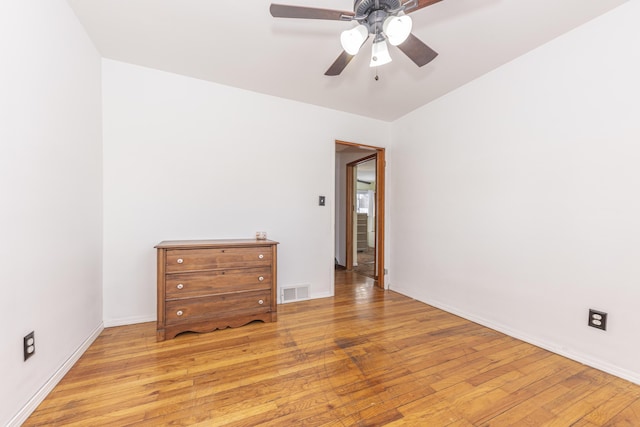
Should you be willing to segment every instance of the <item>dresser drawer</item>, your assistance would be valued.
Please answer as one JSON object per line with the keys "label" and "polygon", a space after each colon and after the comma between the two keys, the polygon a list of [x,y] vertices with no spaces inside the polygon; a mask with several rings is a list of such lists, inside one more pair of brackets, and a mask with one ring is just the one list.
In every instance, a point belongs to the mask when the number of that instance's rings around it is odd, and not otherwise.
{"label": "dresser drawer", "polygon": [[265,289],[270,289],[272,281],[270,267],[258,267],[256,268],[234,269],[228,269],[207,271],[190,273],[181,273],[167,274],[165,283],[166,289],[165,295],[167,299],[185,298],[225,293]]}
{"label": "dresser drawer", "polygon": [[253,266],[270,266],[272,261],[271,247],[263,247],[235,248],[230,248],[187,249],[175,249],[166,251],[166,264],[165,268],[167,273],[186,271],[194,271],[224,268],[244,267]]}
{"label": "dresser drawer", "polygon": [[208,297],[194,298],[182,300],[167,300],[165,306],[165,320],[167,325],[200,321],[218,318],[259,313],[265,313],[270,311],[271,303],[271,297],[269,289],[260,291],[255,291],[216,295]]}

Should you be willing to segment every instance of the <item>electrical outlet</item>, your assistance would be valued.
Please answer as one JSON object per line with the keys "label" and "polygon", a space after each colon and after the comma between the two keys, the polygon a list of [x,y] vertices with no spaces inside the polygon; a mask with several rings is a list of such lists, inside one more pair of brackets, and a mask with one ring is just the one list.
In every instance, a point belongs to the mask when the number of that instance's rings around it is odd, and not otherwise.
{"label": "electrical outlet", "polygon": [[35,340],[34,331],[32,331],[32,332],[26,335],[23,339],[23,343],[24,361],[25,361],[35,354]]}
{"label": "electrical outlet", "polygon": [[589,326],[603,330],[606,330],[607,318],[607,313],[599,311],[593,309],[589,309],[589,313],[588,326]]}

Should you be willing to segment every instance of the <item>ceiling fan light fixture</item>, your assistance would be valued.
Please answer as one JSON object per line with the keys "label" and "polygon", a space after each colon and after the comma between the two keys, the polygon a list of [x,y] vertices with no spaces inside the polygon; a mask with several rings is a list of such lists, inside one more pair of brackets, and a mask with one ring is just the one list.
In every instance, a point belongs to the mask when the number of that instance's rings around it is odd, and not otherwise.
{"label": "ceiling fan light fixture", "polygon": [[383,24],[383,31],[387,37],[390,44],[396,46],[404,42],[408,37],[412,29],[412,21],[410,17],[406,15],[402,15],[398,16],[390,16],[386,18]]}
{"label": "ceiling fan light fixture", "polygon": [[380,41],[374,41],[372,48],[372,54],[370,63],[370,67],[380,66],[388,63],[392,61],[388,49],[385,39],[381,39]]}
{"label": "ceiling fan light fixture", "polygon": [[356,55],[364,42],[368,37],[369,32],[367,27],[361,24],[356,27],[350,30],[346,30],[341,33],[340,41],[343,48],[348,54],[352,55]]}

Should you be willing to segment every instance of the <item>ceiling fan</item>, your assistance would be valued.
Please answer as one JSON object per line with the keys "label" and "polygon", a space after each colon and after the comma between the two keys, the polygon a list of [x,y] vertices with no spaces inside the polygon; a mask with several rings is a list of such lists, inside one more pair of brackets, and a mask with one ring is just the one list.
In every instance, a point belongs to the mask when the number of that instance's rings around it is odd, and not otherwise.
{"label": "ceiling fan", "polygon": [[373,36],[372,52],[370,64],[371,67],[382,65],[392,61],[388,51],[387,41],[398,48],[416,64],[420,67],[432,61],[438,54],[411,33],[412,23],[411,18],[405,13],[410,13],[436,3],[442,0],[410,0],[403,3],[402,0],[354,0],[353,12],[347,11],[276,4],[271,4],[270,9],[272,17],[350,21],[355,21],[359,24],[352,29],[343,31],[340,37],[343,51],[324,74],[328,76],[336,76],[341,73],[371,35]]}

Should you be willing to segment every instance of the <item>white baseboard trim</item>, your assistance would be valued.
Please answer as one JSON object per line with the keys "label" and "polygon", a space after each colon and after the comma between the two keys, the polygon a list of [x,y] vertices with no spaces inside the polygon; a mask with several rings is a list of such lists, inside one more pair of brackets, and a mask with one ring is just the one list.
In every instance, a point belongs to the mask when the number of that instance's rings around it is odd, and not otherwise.
{"label": "white baseboard trim", "polygon": [[42,402],[53,389],[75,364],[88,348],[105,328],[101,322],[85,340],[71,355],[63,364],[36,393],[20,410],[8,423],[8,427],[20,427]]}
{"label": "white baseboard trim", "polygon": [[[536,346],[607,373],[640,385],[640,374],[592,357],[586,354],[570,351],[556,344],[542,340],[518,330],[515,330],[505,325],[496,323],[463,311],[438,301],[428,299],[414,298],[427,304],[481,325]],[[393,288],[394,291],[413,298],[403,290],[399,288]]]}
{"label": "white baseboard trim", "polygon": [[132,317],[113,319],[104,319],[104,327],[110,327],[130,325],[139,323],[154,322],[157,320],[155,316],[136,316]]}

